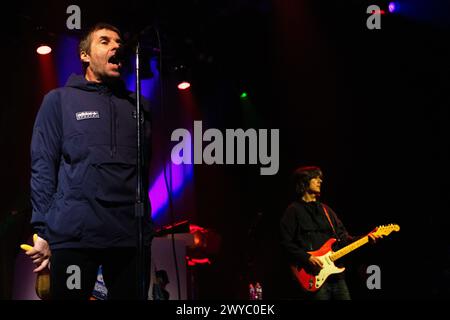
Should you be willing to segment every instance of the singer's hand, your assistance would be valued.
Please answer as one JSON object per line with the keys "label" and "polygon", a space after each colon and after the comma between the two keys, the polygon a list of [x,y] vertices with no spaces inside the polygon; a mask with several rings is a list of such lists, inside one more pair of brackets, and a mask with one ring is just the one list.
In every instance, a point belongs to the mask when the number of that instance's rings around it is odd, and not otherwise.
{"label": "singer's hand", "polygon": [[24,253],[29,256],[37,267],[32,271],[37,273],[45,269],[49,264],[51,253],[49,246],[46,240],[41,238],[35,234],[33,237],[34,247],[24,244],[20,247],[27,252]]}

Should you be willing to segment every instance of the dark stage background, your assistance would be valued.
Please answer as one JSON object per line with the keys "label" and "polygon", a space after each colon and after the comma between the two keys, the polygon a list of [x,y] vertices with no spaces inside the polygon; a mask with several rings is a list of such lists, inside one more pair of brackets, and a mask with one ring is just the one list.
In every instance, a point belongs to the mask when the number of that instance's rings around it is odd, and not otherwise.
{"label": "dark stage background", "polygon": [[[30,174],[29,147],[34,119],[43,96],[56,81],[44,77],[33,46],[35,25],[43,26],[57,37],[64,35],[78,37],[79,32],[66,30],[66,7],[71,4],[79,4],[82,15],[82,29],[98,21],[110,22],[129,32],[134,32],[151,23],[157,24],[161,32],[163,51],[164,115],[163,119],[158,93],[153,97],[154,151],[151,177],[162,168],[162,159],[170,155],[169,132],[178,127],[192,128],[192,120],[203,120],[203,128],[280,128],[280,169],[275,176],[259,176],[259,165],[194,165],[193,179],[174,203],[176,220],[188,219],[194,223],[217,232],[221,238],[220,249],[209,256],[213,264],[196,267],[197,299],[246,299],[248,282],[261,281],[265,298],[286,299],[286,274],[282,265],[277,240],[279,218],[294,196],[288,177],[296,166],[315,164],[323,168],[325,176],[322,199],[336,211],[352,234],[362,234],[381,224],[398,223],[402,230],[382,240],[375,246],[359,250],[348,258],[348,281],[355,299],[449,298],[450,294],[450,248],[446,233],[449,223],[448,199],[449,127],[449,5],[442,1],[406,1],[412,11],[382,15],[382,29],[367,30],[367,5],[378,4],[386,9],[386,1],[253,0],[216,2],[203,0],[173,1],[129,1],[124,2],[94,1],[16,3],[2,13],[2,87],[0,137],[1,144],[0,263],[1,299],[11,298],[15,256],[19,253],[18,246],[30,236],[29,184]],[[181,63],[189,68],[192,86],[188,98],[176,90],[176,77],[171,68]],[[382,290],[366,289],[366,265],[379,264],[382,274]],[[158,227],[171,222],[167,210],[155,220]],[[242,101],[239,97],[242,91],[248,92],[248,100]]]}

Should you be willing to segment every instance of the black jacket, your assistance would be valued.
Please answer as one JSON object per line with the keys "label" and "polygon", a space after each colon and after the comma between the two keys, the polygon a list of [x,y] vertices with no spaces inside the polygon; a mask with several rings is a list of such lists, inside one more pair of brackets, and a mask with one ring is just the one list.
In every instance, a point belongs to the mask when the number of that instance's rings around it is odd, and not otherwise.
{"label": "black jacket", "polygon": [[[338,240],[335,244],[334,250],[346,245],[354,239],[349,235],[342,223],[331,208],[319,202],[312,202],[294,201],[286,210],[281,220],[280,225],[281,246],[289,263],[298,266],[309,266],[308,260],[310,255],[306,252],[317,250],[330,238],[335,238]],[[325,206],[335,229],[336,233],[334,233],[324,211],[323,206]]]}
{"label": "black jacket", "polygon": [[[126,90],[122,82],[117,82],[114,87],[89,82],[82,76],[72,75],[65,86],[51,91],[45,96],[35,121],[31,146],[32,173],[31,180],[32,204],[32,224],[39,235],[48,241],[52,249],[61,248],[94,248],[136,246],[134,210],[136,178],[136,135],[134,95]],[[145,120],[145,164],[148,169],[150,146],[150,134],[149,107],[144,100]],[[152,233],[149,198],[145,197],[146,218],[145,226],[146,242],[149,243]],[[144,190],[148,189],[148,171],[144,169]]]}

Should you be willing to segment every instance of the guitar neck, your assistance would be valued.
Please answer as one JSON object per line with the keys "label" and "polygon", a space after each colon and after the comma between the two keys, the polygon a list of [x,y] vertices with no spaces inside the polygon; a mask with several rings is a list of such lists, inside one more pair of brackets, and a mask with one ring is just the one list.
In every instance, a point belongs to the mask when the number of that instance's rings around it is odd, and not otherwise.
{"label": "guitar neck", "polygon": [[366,236],[354,242],[337,251],[330,256],[331,261],[335,261],[356,249],[368,243],[369,242],[369,238],[370,237]]}

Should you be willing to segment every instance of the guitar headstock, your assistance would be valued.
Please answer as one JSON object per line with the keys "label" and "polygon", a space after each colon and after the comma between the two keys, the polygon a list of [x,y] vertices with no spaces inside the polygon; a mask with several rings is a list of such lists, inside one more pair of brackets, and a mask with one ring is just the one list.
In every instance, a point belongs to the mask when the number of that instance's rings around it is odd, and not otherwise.
{"label": "guitar headstock", "polygon": [[376,227],[371,233],[375,235],[380,237],[389,235],[392,231],[398,232],[400,229],[399,225],[395,224],[391,224],[387,225],[384,225]]}

